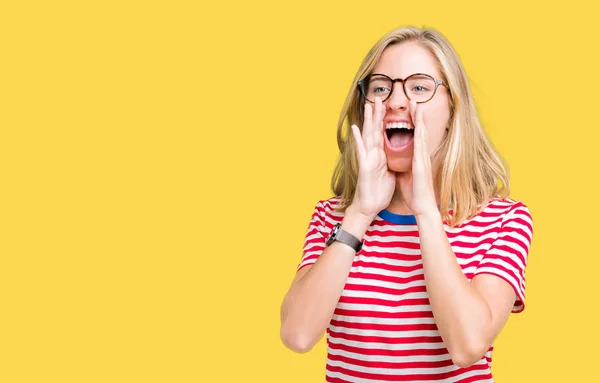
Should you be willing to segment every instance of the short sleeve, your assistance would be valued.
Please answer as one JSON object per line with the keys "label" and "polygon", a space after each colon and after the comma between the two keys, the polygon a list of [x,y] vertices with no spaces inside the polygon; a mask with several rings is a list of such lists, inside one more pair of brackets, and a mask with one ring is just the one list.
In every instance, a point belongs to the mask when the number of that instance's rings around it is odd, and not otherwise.
{"label": "short sleeve", "polygon": [[512,312],[517,313],[524,311],[525,293],[525,269],[527,262],[532,239],[533,227],[533,223],[531,215],[527,207],[519,202],[514,205],[504,216],[498,236],[480,262],[474,274],[490,274],[495,275],[503,279],[512,286],[517,296]]}
{"label": "short sleeve", "polygon": [[322,200],[315,207],[305,236],[302,259],[297,268],[297,271],[306,266],[314,264],[325,248],[326,240],[325,229],[326,211]]}

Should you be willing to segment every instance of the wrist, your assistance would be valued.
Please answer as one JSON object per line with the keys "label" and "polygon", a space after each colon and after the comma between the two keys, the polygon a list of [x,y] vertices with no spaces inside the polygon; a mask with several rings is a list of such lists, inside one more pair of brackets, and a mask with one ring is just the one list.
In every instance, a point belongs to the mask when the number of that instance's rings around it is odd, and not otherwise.
{"label": "wrist", "polygon": [[417,221],[417,223],[420,221],[442,221],[440,212],[439,211],[436,206],[436,208],[435,209],[431,209],[414,215]]}
{"label": "wrist", "polygon": [[361,239],[364,235],[366,231],[371,224],[375,217],[375,216],[366,215],[357,210],[354,205],[350,205],[346,210],[342,222],[341,228],[346,231]]}

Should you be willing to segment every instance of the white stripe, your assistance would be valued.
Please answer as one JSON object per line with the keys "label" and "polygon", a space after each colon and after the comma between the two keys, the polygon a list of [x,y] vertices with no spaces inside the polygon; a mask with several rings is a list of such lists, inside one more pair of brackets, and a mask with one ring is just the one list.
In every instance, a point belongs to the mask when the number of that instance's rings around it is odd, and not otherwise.
{"label": "white stripe", "polygon": [[451,242],[456,241],[464,242],[473,244],[480,243],[488,239],[496,239],[498,235],[498,233],[494,231],[491,232],[480,236],[464,235],[460,235],[456,236],[451,239]]}
{"label": "white stripe", "polygon": [[421,252],[420,249],[412,249],[405,247],[401,246],[389,247],[384,247],[368,244],[366,242],[362,248],[370,252],[376,252],[390,254],[399,254],[413,256],[420,256]]}
{"label": "white stripe", "polygon": [[[471,255],[480,257],[491,248],[492,244],[490,243],[484,243],[480,244],[475,247],[465,247],[455,244],[450,243],[452,248],[455,253],[461,253],[467,255],[471,254]],[[479,255],[474,253],[479,252]]]}
{"label": "white stripe", "polygon": [[[349,290],[344,290],[340,296],[360,299],[363,298],[384,300],[390,303],[390,305],[381,304],[390,310],[393,310],[391,305],[396,305],[399,300],[412,299],[423,299],[427,298],[426,292],[405,294],[391,294],[367,291]],[[405,309],[400,311],[404,312],[413,311],[420,311],[420,308],[430,311],[430,307],[427,305],[412,305],[414,304],[407,305],[405,303],[397,306]],[[420,294],[414,298],[410,298],[406,295],[412,295],[415,294]],[[373,303],[365,303],[368,305],[373,305]],[[358,303],[351,303],[356,306]],[[350,303],[343,303],[346,304],[352,304]],[[424,285],[424,281],[421,281]],[[375,304],[379,306],[380,304]]]}
{"label": "white stripe", "polygon": [[302,258],[306,258],[310,257],[314,255],[320,255],[322,252],[322,250],[318,250],[314,251],[310,250],[312,251],[307,251]]}
{"label": "white stripe", "polygon": [[337,366],[358,372],[375,374],[388,375],[396,375],[400,376],[404,375],[421,374],[438,374],[450,372],[458,370],[459,367],[452,365],[444,367],[428,368],[395,369],[366,367],[347,363],[342,361],[332,360],[328,359],[328,363],[333,366]]}
{"label": "white stripe", "polygon": [[331,337],[328,333],[327,337],[329,342],[333,344],[342,344],[351,347],[355,347],[367,349],[383,349],[395,351],[406,351],[423,349],[432,350],[437,350],[443,348],[445,348],[445,344],[443,342],[435,343],[424,343],[396,344],[392,344],[376,342],[361,342]]}
{"label": "white stripe", "polygon": [[[361,254],[359,260],[376,265],[377,264],[381,264],[391,266],[397,266],[414,268],[415,267],[422,266],[422,260],[420,257],[414,260],[401,260],[389,258],[379,257],[376,255],[368,255]],[[383,251],[386,253],[388,251]]]}
{"label": "white stripe", "polygon": [[420,243],[420,240],[418,236],[412,236],[414,235],[409,236],[400,234],[391,234],[391,233],[384,236],[376,235],[370,236],[372,235],[365,235],[365,241],[375,241],[385,243],[389,243],[399,241],[416,244]]}
{"label": "white stripe", "polygon": [[[309,243],[303,248],[303,252],[306,252],[314,248],[314,247],[318,247],[319,248],[315,250],[320,253],[321,252],[324,250],[324,243],[312,242],[313,243]],[[315,251],[314,249],[313,251]]]}
{"label": "white stripe", "polygon": [[[343,373],[327,371],[327,376],[329,377],[343,379],[350,382],[355,383],[372,383],[379,382],[369,379],[364,379],[344,374]],[[423,380],[411,380],[411,383],[432,383],[432,380],[421,381]],[[489,381],[480,381],[483,383],[493,383],[493,381]],[[456,380],[452,380],[453,383]],[[445,382],[450,382],[446,380]]]}
{"label": "white stripe", "polygon": [[[391,270],[384,269],[376,267],[372,267],[361,265],[352,267],[351,271],[356,272],[375,274],[383,276],[399,277],[406,278],[418,276],[423,274],[423,269],[421,268],[408,272],[403,272]],[[365,258],[362,254],[358,256],[359,260],[365,262],[363,263],[378,264],[376,263],[366,261],[371,258],[362,259]]]}

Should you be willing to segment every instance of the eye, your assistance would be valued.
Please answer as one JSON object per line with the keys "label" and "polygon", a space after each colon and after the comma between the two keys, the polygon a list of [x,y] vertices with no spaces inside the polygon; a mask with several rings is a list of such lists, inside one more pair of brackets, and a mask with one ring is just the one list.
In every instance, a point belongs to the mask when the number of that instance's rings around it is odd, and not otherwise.
{"label": "eye", "polygon": [[414,85],[411,90],[417,92],[425,92],[431,90],[427,87],[422,85]]}

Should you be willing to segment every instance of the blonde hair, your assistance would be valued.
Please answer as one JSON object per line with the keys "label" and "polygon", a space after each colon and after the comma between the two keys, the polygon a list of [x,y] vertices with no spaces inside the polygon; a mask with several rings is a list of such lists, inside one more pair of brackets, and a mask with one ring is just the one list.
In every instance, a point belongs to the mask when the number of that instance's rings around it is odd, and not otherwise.
{"label": "blonde hair", "polygon": [[457,226],[480,211],[492,198],[507,198],[510,192],[509,170],[486,136],[479,121],[465,71],[456,52],[446,38],[436,30],[429,28],[404,27],[391,31],[381,38],[369,52],[361,64],[342,109],[338,123],[337,136],[338,145],[341,154],[331,180],[331,187],[336,196],[341,196],[341,202],[336,211],[345,211],[353,199],[358,178],[358,163],[354,139],[351,132],[351,125],[355,124],[362,129],[363,121],[363,109],[365,101],[356,84],[370,74],[386,47],[408,41],[414,41],[430,51],[434,56],[450,94],[450,114],[449,129],[441,145],[435,153],[432,162],[441,161],[434,179],[434,187],[438,188],[440,199],[440,211],[442,218],[452,226]]}

